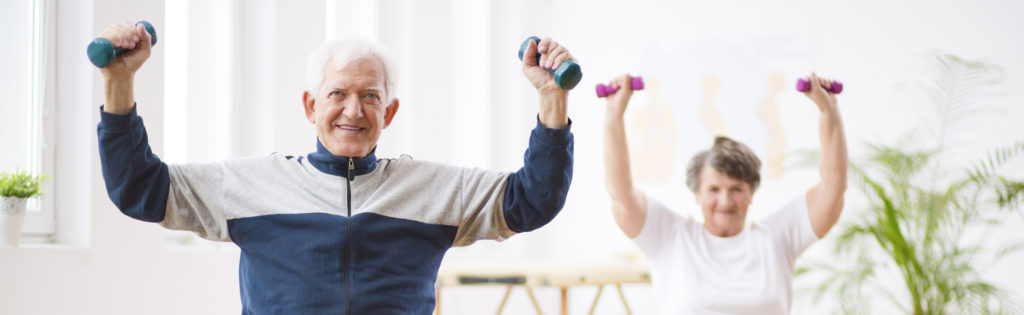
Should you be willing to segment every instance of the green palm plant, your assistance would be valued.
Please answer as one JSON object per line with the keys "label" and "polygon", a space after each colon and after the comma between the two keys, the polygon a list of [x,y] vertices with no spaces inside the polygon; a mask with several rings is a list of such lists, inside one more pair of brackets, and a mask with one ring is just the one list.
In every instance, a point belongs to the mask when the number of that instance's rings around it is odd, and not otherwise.
{"label": "green palm plant", "polygon": [[[992,84],[1001,82],[1001,69],[988,63],[967,61],[954,56],[938,55],[939,71],[931,86],[939,92],[932,93],[939,128],[930,130],[937,140],[929,149],[915,149],[913,144],[888,145],[868,144],[866,157],[851,164],[851,179],[863,196],[866,204],[847,216],[832,235],[835,239],[834,261],[802,260],[795,271],[798,277],[814,278],[815,286],[804,290],[815,304],[827,295],[837,296],[842,313],[869,313],[881,305],[864,303],[869,295],[879,295],[895,307],[911,314],[982,314],[1020,312],[1020,308],[1009,295],[981,277],[981,263],[993,262],[1024,248],[1024,241],[993,245],[989,236],[1014,213],[1019,215],[1024,194],[1024,181],[1003,175],[1004,169],[1024,151],[1024,141],[992,150],[980,160],[965,167],[947,167],[942,155],[957,144],[948,135],[967,124],[963,122],[979,113],[977,101]],[[894,288],[890,277],[898,277],[900,285]]]}

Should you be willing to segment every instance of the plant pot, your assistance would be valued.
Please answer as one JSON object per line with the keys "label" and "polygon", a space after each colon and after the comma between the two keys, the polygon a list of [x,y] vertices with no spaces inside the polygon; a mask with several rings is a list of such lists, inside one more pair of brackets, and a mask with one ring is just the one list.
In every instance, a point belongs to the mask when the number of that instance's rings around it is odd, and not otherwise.
{"label": "plant pot", "polygon": [[17,247],[20,241],[25,216],[26,208],[27,198],[6,197],[0,197],[0,247]]}

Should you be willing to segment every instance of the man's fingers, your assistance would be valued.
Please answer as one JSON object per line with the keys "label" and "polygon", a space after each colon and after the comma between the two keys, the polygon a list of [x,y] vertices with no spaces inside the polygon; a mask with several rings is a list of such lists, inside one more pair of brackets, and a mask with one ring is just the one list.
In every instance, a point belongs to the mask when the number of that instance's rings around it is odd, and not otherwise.
{"label": "man's fingers", "polygon": [[535,57],[538,51],[538,47],[536,42],[531,40],[528,44],[526,49],[523,55],[523,65],[530,67],[539,65],[539,60]]}
{"label": "man's fingers", "polygon": [[551,55],[550,62],[548,65],[550,69],[555,69],[559,67],[563,63],[567,61],[573,60],[573,57],[569,51],[563,46],[558,46],[553,49],[549,55]]}
{"label": "man's fingers", "polygon": [[[142,39],[137,32],[136,27],[129,22],[122,23],[113,25],[104,30],[104,32],[99,36],[109,40],[114,47],[121,49],[131,49],[135,47],[137,43]],[[148,34],[140,24],[139,28],[143,33]]]}
{"label": "man's fingers", "polygon": [[541,54],[537,61],[537,66],[545,68],[546,63],[550,56],[547,52],[549,43],[547,38],[545,38],[536,43],[536,53]]}
{"label": "man's fingers", "polygon": [[130,49],[134,46],[134,42],[129,39],[133,34],[134,28],[130,21],[125,21],[118,25],[117,30],[117,35],[121,43],[122,48],[126,48]]}
{"label": "man's fingers", "polygon": [[553,57],[555,57],[554,51],[559,45],[549,37],[544,37],[538,45],[538,51],[542,56],[543,61],[538,64],[540,67],[547,69],[551,69],[553,62]]}
{"label": "man's fingers", "polygon": [[551,65],[552,68],[556,68],[562,64],[562,63],[572,58],[568,50],[562,46],[558,46],[552,54],[556,57],[553,61]]}
{"label": "man's fingers", "polygon": [[137,24],[137,33],[136,37],[139,44],[142,48],[146,49],[150,49],[152,46],[152,37],[142,24]]}
{"label": "man's fingers", "polygon": [[[540,53],[541,55],[536,65],[546,69],[554,70],[564,62],[573,58],[567,49],[562,46],[557,42],[548,37],[536,43],[536,50],[533,54]],[[527,51],[524,51],[524,55],[529,53],[529,44]]]}
{"label": "man's fingers", "polygon": [[546,51],[541,53],[548,54],[547,62],[544,68],[553,69],[561,62],[558,59],[560,55],[564,50],[558,43],[553,41],[549,41]]}
{"label": "man's fingers", "polygon": [[543,54],[547,54],[552,47],[550,46],[553,42],[553,41],[550,37],[546,37],[542,39],[538,45],[538,51]]}
{"label": "man's fingers", "polygon": [[547,68],[554,70],[565,61],[569,59],[568,51],[563,50],[557,51],[550,56],[552,56],[549,60],[549,67]]}

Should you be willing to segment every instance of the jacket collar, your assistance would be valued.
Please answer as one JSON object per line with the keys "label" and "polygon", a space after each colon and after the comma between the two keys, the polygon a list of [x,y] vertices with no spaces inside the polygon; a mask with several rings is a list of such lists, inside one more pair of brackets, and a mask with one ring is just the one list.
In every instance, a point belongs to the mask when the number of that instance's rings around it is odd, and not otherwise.
{"label": "jacket collar", "polygon": [[324,173],[338,176],[347,177],[350,158],[354,164],[353,177],[368,174],[375,170],[377,163],[375,155],[376,146],[364,157],[354,157],[336,156],[329,152],[318,140],[317,143],[317,151],[308,154],[308,159],[313,166]]}

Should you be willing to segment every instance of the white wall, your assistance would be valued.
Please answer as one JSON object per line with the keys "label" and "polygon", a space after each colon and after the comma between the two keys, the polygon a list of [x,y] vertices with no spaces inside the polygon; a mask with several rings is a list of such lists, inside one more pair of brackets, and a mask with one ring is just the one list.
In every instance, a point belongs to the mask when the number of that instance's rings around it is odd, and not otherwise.
{"label": "white wall", "polygon": [[[303,155],[313,149],[314,135],[300,108],[306,55],[328,34],[361,34],[375,37],[394,50],[400,63],[400,112],[380,142],[379,157],[410,153],[414,158],[462,165],[512,170],[519,167],[536,110],[536,94],[522,76],[515,52],[528,35],[550,36],[566,45],[579,60],[586,76],[569,100],[576,143],[576,170],[566,209],[549,226],[502,243],[484,242],[450,251],[447,260],[480,257],[580,258],[602,259],[634,249],[612,223],[603,186],[601,145],[604,102],[593,97],[592,87],[626,71],[661,83],[661,87],[637,93],[627,118],[632,132],[650,130],[638,120],[652,101],[672,109],[676,131],[668,179],[641,183],[647,190],[681,212],[696,213],[696,208],[682,183],[680,163],[711,141],[699,117],[703,93],[700,80],[709,73],[721,76],[720,100],[727,132],[745,142],[763,143],[763,128],[751,122],[750,102],[759,102],[767,89],[764,74],[777,70],[786,76],[786,93],[776,98],[790,150],[817,147],[814,106],[789,89],[796,77],[812,70],[842,80],[847,86],[840,99],[852,155],[856,156],[863,141],[894,142],[913,128],[920,115],[910,88],[924,68],[923,55],[934,50],[997,63],[1006,69],[1005,109],[971,132],[976,153],[1024,137],[1024,93],[1024,42],[1020,39],[1022,3],[1011,1],[884,2],[754,1],[484,1],[278,1],[235,1],[224,7],[235,30],[227,35],[190,29],[190,37],[232,38],[234,60],[228,59],[227,77],[207,75],[202,67],[189,67],[190,79],[218,78],[237,88],[225,96],[192,81],[187,104],[165,104],[163,64],[167,42],[158,43],[152,59],[137,77],[136,94],[156,153],[163,154],[165,130],[219,130],[221,121],[190,120],[187,126],[164,126],[165,106],[188,106],[189,110],[225,106],[233,124],[212,143],[185,141],[188,153],[208,145],[227,145],[224,156],[262,155],[272,151]],[[237,253],[230,251],[168,249],[163,244],[164,232],[157,226],[133,221],[119,214],[106,198],[95,147],[96,106],[103,100],[98,74],[80,52],[89,39],[111,23],[145,18],[161,29],[164,5],[162,1],[95,0],[58,2],[58,79],[58,89],[59,135],[57,164],[58,238],[65,245],[0,250],[0,314],[127,314],[238,313]],[[791,171],[778,180],[767,180],[755,198],[751,216],[757,219],[817,180],[813,172]],[[493,309],[501,299],[501,289],[445,289],[442,309],[449,314],[475,314]],[[985,276],[1024,298],[1024,276],[1010,268],[1024,263],[1024,256],[1016,255],[995,266]],[[630,286],[627,291],[635,313],[650,313],[653,307],[646,286]],[[594,288],[571,291],[570,313],[579,314],[587,311]],[[541,288],[538,298],[546,312],[557,311],[557,291]],[[526,296],[516,292],[506,313],[533,313]],[[621,313],[616,295],[606,290],[598,313]],[[203,47],[188,47],[189,59],[206,57]],[[212,25],[208,16],[188,25],[193,28]],[[807,255],[824,255],[826,246],[818,243]],[[190,153],[184,159],[207,159]]]}

